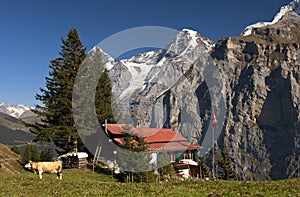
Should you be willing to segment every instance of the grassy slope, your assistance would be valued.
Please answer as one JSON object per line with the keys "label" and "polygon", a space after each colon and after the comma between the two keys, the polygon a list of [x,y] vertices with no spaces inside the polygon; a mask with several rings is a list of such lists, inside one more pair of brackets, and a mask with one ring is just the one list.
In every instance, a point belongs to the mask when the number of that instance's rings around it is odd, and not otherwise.
{"label": "grassy slope", "polygon": [[56,175],[52,174],[45,174],[42,181],[38,180],[38,175],[31,173],[18,174],[10,175],[0,175],[0,196],[84,196],[162,196],[207,196],[214,193],[224,196],[300,196],[300,179],[295,179],[280,181],[244,182],[232,181],[218,181],[214,182],[208,181],[182,181],[174,183],[162,183],[158,184],[152,183],[121,183],[117,182],[109,176],[101,174],[93,174],[87,169],[75,169],[71,170],[63,170],[63,181],[56,180]]}
{"label": "grassy slope", "polygon": [[11,151],[8,147],[1,144],[0,145],[0,164],[1,162],[0,174],[8,174],[23,173],[25,172],[23,168],[18,161],[20,158],[20,156]]}

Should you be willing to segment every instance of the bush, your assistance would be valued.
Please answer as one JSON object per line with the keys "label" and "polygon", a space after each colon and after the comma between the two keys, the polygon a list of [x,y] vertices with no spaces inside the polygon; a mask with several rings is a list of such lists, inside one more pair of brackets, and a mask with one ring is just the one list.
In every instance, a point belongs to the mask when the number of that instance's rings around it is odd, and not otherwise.
{"label": "bush", "polygon": [[160,180],[163,181],[170,181],[171,179],[175,179],[176,175],[175,169],[174,168],[172,164],[169,164],[159,169],[158,170],[160,174]]}
{"label": "bush", "polygon": [[22,152],[21,155],[21,160],[23,164],[25,164],[29,162],[30,161],[40,161],[40,156],[38,151],[36,147],[36,146],[29,144],[28,144]]}
{"label": "bush", "polygon": [[50,151],[49,149],[45,149],[41,151],[40,156],[40,161],[53,161],[53,156]]}
{"label": "bush", "polygon": [[9,149],[19,155],[21,154],[21,149],[18,147],[14,145],[15,146],[13,146]]}
{"label": "bush", "polygon": [[169,181],[170,179],[174,179],[176,177],[176,173],[174,168],[172,164],[170,162],[170,156],[166,153],[168,152],[163,151],[158,157],[158,162],[159,166],[164,166],[160,168],[159,167],[158,171],[160,174],[160,181]]}

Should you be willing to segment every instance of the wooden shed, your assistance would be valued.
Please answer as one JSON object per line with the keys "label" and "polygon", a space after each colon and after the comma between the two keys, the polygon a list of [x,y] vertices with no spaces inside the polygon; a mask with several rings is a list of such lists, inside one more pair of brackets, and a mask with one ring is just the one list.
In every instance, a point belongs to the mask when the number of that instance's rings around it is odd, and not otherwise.
{"label": "wooden shed", "polygon": [[72,152],[74,153],[69,153],[62,155],[61,155],[57,158],[62,161],[62,164],[63,168],[82,168],[86,167],[87,163],[88,163],[87,158],[88,158],[88,154],[85,152]]}

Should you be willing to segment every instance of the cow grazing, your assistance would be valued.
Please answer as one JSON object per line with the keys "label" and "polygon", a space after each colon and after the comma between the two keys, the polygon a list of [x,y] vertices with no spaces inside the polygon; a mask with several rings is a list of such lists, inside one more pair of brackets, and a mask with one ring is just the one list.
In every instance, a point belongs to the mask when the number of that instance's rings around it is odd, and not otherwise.
{"label": "cow grazing", "polygon": [[42,179],[42,173],[56,173],[57,175],[57,179],[62,179],[62,163],[61,161],[49,162],[35,162],[29,161],[29,163],[25,165],[25,169],[26,168],[33,170],[34,173],[38,173],[39,174],[39,178]]}

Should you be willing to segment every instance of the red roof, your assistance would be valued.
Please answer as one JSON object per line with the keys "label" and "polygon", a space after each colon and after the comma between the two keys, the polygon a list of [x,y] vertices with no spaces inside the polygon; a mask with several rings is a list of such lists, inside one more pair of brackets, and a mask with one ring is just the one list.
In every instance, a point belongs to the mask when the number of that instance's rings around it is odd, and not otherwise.
{"label": "red roof", "polygon": [[148,146],[147,151],[152,152],[169,151],[178,151],[193,150],[197,150],[201,148],[199,145],[195,145],[191,144],[188,142],[169,142],[167,143],[154,143],[148,144]]}
{"label": "red roof", "polygon": [[107,124],[107,129],[114,141],[120,144],[124,144],[124,140],[123,139],[118,137],[113,138],[115,137],[112,135],[120,135],[125,132],[126,132],[126,127],[133,133],[138,135],[139,136],[144,137],[144,140],[147,144],[147,151],[151,152],[164,151],[177,151],[192,150],[196,150],[202,148],[198,145],[195,145],[188,142],[187,139],[182,136],[171,129],[163,128],[135,128],[130,125],[122,124]]}
{"label": "red roof", "polygon": [[186,138],[185,138],[174,131],[170,129],[157,129],[155,133],[152,134],[152,135],[145,138],[145,142],[149,143],[154,142],[162,142],[179,141],[186,141]]}
{"label": "red roof", "polygon": [[138,135],[138,136],[145,137],[144,141],[148,143],[159,142],[181,141],[185,141],[188,140],[171,129],[161,128],[138,128],[130,127],[129,125],[121,124],[107,124],[107,128],[110,133],[114,135],[122,134],[126,130],[122,129],[127,127],[130,128],[130,132],[131,132]]}
{"label": "red roof", "polygon": [[124,124],[106,124],[106,126],[109,132],[113,134],[122,134],[124,131],[122,127],[124,126],[128,126]]}

